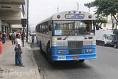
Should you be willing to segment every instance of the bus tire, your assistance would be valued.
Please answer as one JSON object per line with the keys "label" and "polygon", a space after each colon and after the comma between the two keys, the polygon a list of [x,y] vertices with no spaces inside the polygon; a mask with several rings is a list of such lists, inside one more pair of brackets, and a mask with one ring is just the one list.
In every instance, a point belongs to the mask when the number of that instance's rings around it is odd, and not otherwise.
{"label": "bus tire", "polygon": [[40,46],[40,52],[42,53],[43,52],[42,48],[42,44],[40,40],[39,48]]}
{"label": "bus tire", "polygon": [[114,48],[118,48],[118,45],[116,44],[115,43]]}
{"label": "bus tire", "polygon": [[47,57],[50,59],[51,59],[51,55],[50,46],[50,41],[48,41],[46,48]]}
{"label": "bus tire", "polygon": [[80,60],[77,62],[81,63],[84,63],[85,60]]}

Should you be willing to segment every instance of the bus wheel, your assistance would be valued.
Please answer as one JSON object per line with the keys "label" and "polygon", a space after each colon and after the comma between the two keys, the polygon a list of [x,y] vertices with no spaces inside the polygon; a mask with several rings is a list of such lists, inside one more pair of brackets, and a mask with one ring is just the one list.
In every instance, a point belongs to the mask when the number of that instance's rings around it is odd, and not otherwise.
{"label": "bus wheel", "polygon": [[46,50],[47,54],[47,57],[50,58],[51,58],[51,54],[50,47],[50,40],[47,44]]}
{"label": "bus wheel", "polygon": [[118,48],[117,43],[116,45],[115,43],[114,48]]}
{"label": "bus wheel", "polygon": [[42,47],[41,40],[39,45],[41,53],[43,52]]}
{"label": "bus wheel", "polygon": [[79,63],[84,63],[84,60],[79,60]]}

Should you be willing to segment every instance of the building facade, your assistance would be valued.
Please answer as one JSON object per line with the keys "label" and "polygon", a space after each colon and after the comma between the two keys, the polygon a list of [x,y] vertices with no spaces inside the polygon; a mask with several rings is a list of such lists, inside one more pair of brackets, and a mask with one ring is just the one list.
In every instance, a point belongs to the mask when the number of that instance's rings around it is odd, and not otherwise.
{"label": "building facade", "polygon": [[23,18],[24,11],[22,10],[24,10],[25,0],[0,0],[0,32],[4,32],[9,33],[7,32],[12,32],[12,28],[13,30],[12,26],[15,25],[21,25],[21,18]]}

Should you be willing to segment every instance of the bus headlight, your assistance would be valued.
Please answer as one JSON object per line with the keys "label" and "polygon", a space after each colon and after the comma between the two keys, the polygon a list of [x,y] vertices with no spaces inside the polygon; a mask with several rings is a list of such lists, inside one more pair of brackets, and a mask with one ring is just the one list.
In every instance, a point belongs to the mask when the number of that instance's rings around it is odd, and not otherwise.
{"label": "bus headlight", "polygon": [[92,53],[93,51],[93,49],[86,49],[86,53]]}
{"label": "bus headlight", "polygon": [[92,43],[92,45],[96,45],[96,40],[93,40]]}
{"label": "bus headlight", "polygon": [[56,42],[52,42],[52,46],[57,46],[57,43]]}
{"label": "bus headlight", "polygon": [[67,54],[69,52],[66,50],[58,50],[58,52],[56,53],[61,54]]}
{"label": "bus headlight", "polygon": [[55,46],[66,46],[67,48],[68,44],[67,41],[58,41],[54,42],[53,40],[52,45]]}

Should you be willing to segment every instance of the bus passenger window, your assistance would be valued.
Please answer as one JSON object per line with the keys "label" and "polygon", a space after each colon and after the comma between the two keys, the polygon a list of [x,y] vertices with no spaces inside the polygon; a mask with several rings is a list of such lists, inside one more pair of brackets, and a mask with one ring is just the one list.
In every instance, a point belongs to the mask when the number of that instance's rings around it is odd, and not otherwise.
{"label": "bus passenger window", "polygon": [[54,25],[54,29],[57,30],[59,29],[59,24],[55,23]]}
{"label": "bus passenger window", "polygon": [[39,33],[40,31],[40,24],[37,29],[38,31]]}
{"label": "bus passenger window", "polygon": [[51,25],[49,25],[49,31],[51,31]]}
{"label": "bus passenger window", "polygon": [[90,32],[90,29],[88,25],[87,24],[86,31],[89,32]]}

